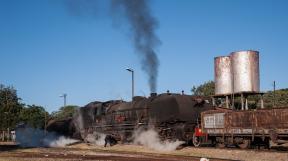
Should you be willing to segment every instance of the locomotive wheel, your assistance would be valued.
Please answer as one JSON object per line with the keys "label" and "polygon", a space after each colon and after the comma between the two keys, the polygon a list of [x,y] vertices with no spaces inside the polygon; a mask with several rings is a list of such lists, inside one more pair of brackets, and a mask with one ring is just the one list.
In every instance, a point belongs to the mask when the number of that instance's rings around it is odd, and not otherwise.
{"label": "locomotive wheel", "polygon": [[225,148],[226,145],[224,143],[218,142],[216,144],[217,149],[218,148]]}
{"label": "locomotive wheel", "polygon": [[195,147],[199,147],[201,144],[201,138],[197,136],[196,137],[194,132],[192,140],[193,144]]}
{"label": "locomotive wheel", "polygon": [[250,147],[250,143],[251,143],[249,139],[245,139],[244,141],[243,139],[243,142],[239,144],[238,143],[238,147],[242,149],[246,149]]}
{"label": "locomotive wheel", "polygon": [[226,147],[225,140],[224,138],[220,137],[216,137],[215,140],[215,146],[218,148],[225,148]]}

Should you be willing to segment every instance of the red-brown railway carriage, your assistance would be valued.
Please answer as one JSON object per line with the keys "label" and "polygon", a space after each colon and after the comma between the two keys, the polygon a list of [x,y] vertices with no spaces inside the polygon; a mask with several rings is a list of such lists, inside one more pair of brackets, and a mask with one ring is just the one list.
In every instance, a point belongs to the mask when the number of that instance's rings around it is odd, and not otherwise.
{"label": "red-brown railway carriage", "polygon": [[203,141],[210,141],[214,144],[219,147],[224,147],[228,145],[236,145],[241,148],[248,148],[252,145],[263,145],[270,146],[272,142],[278,144],[288,143],[288,108],[276,108],[274,109],[264,109],[244,111],[236,111],[225,109],[208,110],[201,113],[201,128],[196,128],[194,135],[193,142],[195,146],[199,146]]}

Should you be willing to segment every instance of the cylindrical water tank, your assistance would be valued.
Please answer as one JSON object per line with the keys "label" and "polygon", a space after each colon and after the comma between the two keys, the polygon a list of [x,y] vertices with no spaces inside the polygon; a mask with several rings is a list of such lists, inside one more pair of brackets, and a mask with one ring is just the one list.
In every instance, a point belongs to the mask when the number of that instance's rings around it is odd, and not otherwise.
{"label": "cylindrical water tank", "polygon": [[214,65],[215,73],[214,71],[215,91],[215,95],[222,95],[231,94],[233,89],[232,77],[232,73],[231,60],[229,56],[222,56],[214,58]]}
{"label": "cylindrical water tank", "polygon": [[231,53],[231,57],[233,76],[233,83],[234,93],[251,92],[259,92],[260,90],[259,69],[259,52],[257,51],[253,51],[249,50],[247,51],[243,51],[235,52]]}

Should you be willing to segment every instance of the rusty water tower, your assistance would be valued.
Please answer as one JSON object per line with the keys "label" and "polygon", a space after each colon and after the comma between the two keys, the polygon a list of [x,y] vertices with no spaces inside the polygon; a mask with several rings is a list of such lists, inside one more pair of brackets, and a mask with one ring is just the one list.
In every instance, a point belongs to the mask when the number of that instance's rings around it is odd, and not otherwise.
{"label": "rusty water tower", "polygon": [[241,97],[241,110],[248,109],[248,99],[247,99],[249,95],[254,95],[261,94],[261,108],[263,108],[263,93],[260,92],[259,55],[259,51],[248,50],[244,50],[246,51],[241,51],[233,52],[228,56],[222,56],[214,58],[214,67],[215,93],[213,101],[215,105],[215,98],[225,98],[226,108],[230,107],[234,108],[234,97]]}

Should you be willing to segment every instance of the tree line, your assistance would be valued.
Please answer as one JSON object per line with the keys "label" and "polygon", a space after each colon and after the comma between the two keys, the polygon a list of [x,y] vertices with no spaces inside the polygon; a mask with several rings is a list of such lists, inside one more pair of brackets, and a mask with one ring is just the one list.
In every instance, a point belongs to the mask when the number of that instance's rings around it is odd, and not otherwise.
{"label": "tree line", "polygon": [[[288,88],[284,88],[286,89],[278,89],[274,91],[268,91],[263,95],[264,105],[265,108],[282,107],[287,107],[288,103]],[[205,96],[209,97],[213,95],[214,95],[215,88],[215,84],[214,81],[208,81],[198,86],[193,86],[191,90],[194,96]],[[254,108],[258,108],[261,106],[260,103],[260,97],[258,96],[250,96],[249,99],[249,107]],[[236,106],[240,106],[240,99],[236,99],[235,102],[236,102]]]}
{"label": "tree line", "polygon": [[19,98],[17,94],[17,90],[14,87],[10,86],[6,86],[2,84],[0,84],[0,131],[6,130],[9,129],[15,129],[15,128],[18,124],[23,123],[29,126],[30,127],[35,128],[44,129],[49,120],[57,120],[64,119],[70,117],[72,117],[74,113],[78,107],[76,106],[71,105],[63,107],[62,107],[57,111],[51,113],[47,112],[43,106],[35,105],[27,105],[21,102],[21,98]]}

